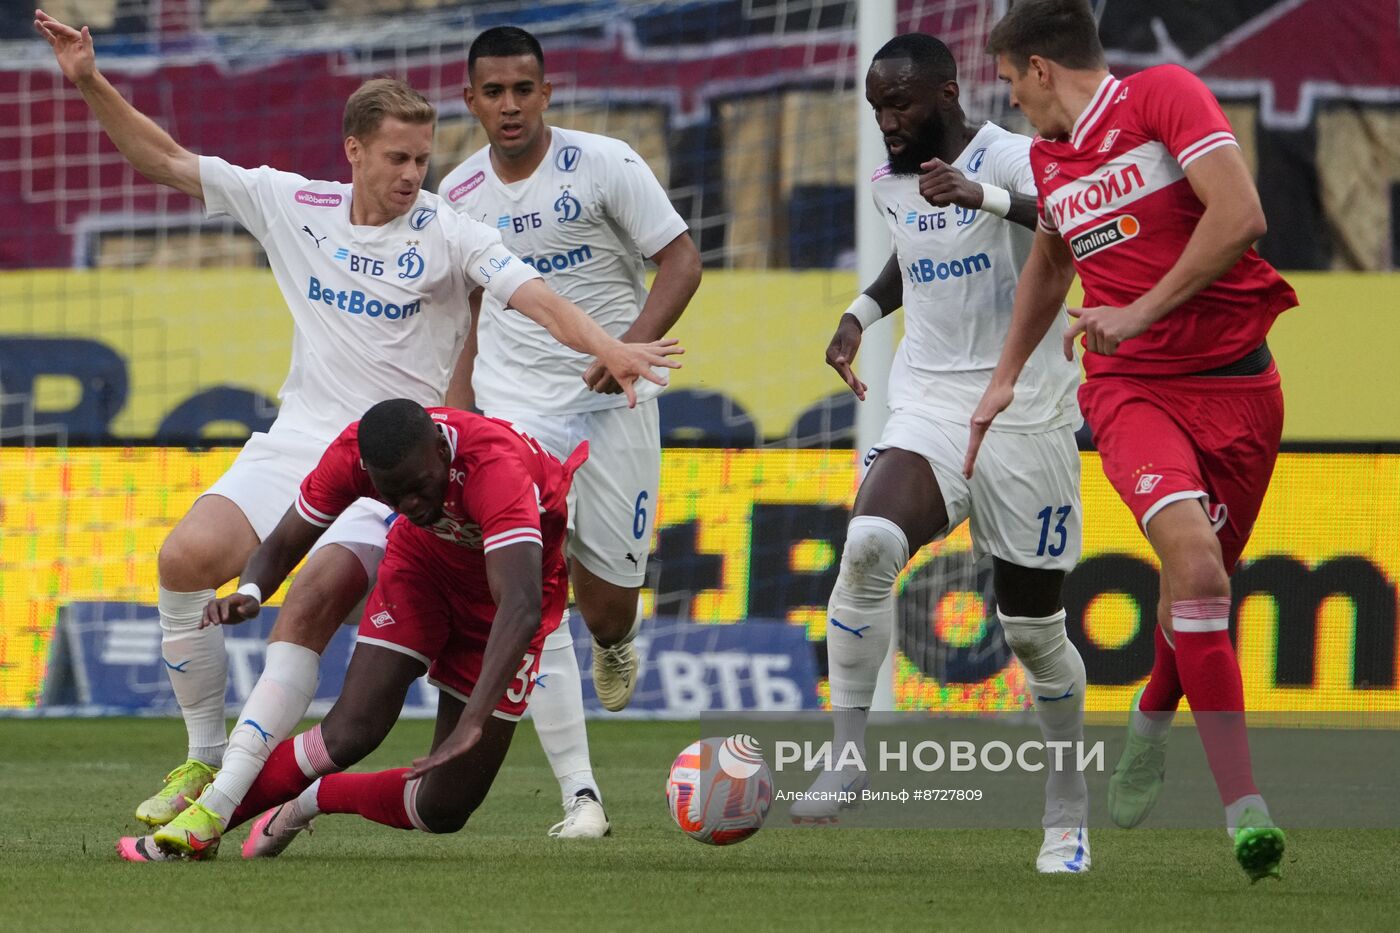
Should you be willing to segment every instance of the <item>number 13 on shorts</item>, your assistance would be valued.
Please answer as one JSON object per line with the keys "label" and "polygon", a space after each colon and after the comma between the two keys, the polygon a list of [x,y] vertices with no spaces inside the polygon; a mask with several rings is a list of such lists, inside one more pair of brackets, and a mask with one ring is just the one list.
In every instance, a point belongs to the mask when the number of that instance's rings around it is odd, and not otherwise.
{"label": "number 13 on shorts", "polygon": [[1068,532],[1066,522],[1073,512],[1073,507],[1068,504],[1056,506],[1047,506],[1037,513],[1036,518],[1040,521],[1039,539],[1035,555],[1039,557],[1059,557],[1064,554],[1068,541]]}

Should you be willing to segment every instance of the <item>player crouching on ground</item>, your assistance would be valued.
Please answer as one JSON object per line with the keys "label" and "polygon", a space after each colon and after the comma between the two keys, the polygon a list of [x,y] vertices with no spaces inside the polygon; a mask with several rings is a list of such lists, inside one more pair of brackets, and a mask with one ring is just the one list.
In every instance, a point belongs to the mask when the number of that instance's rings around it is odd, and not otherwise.
{"label": "player crouching on ground", "polygon": [[[392,527],[379,577],[366,606],[341,695],[320,725],[279,745],[226,827],[212,813],[201,827],[162,828],[153,836],[121,838],[117,850],[128,861],[153,861],[182,856],[208,859],[217,849],[222,833],[267,808],[282,804],[259,819],[244,849],[245,858],[275,856],[319,813],[356,813],[384,825],[436,833],[457,832],[483,800],[501,764],[532,689],[543,640],[562,618],[567,594],[567,570],[563,552],[570,478],[588,454],[585,443],[563,464],[505,422],[451,409],[426,409],[405,398],[377,403],[330,446],[277,528],[249,559],[240,581],[271,594],[337,515],[362,496],[378,499],[401,513]],[[338,774],[374,751],[395,723],[409,687],[425,672],[441,692],[433,750],[412,767],[369,774]],[[233,624],[258,614],[257,596],[241,592],[209,603],[205,624]]]}

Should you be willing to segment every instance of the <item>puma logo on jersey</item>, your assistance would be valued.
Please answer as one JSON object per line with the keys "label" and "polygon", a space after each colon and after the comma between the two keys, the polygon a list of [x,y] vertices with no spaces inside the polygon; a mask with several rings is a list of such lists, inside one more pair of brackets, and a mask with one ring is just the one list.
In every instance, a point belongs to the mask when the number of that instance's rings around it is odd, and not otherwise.
{"label": "puma logo on jersey", "polygon": [[321,242],[328,238],[325,236],[317,237],[308,225],[304,225],[301,230],[312,238],[319,250]]}

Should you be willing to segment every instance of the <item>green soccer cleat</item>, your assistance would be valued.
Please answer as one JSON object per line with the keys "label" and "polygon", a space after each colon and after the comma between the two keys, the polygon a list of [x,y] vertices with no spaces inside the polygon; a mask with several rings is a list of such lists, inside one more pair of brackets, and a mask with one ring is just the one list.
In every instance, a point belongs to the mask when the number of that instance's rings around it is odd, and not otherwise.
{"label": "green soccer cleat", "polygon": [[1274,824],[1270,817],[1251,807],[1246,809],[1240,818],[1240,824],[1235,834],[1234,851],[1237,861],[1253,883],[1267,877],[1281,879],[1281,863],[1286,845],[1285,833]]}
{"label": "green soccer cleat", "polygon": [[196,800],[164,826],[156,830],[153,836],[154,843],[163,851],[197,860],[212,858],[217,851],[223,830],[222,820],[217,815]]}
{"label": "green soccer cleat", "polygon": [[[1165,761],[1167,737],[1151,738],[1137,734],[1133,729],[1130,715],[1126,745],[1109,781],[1108,800],[1110,817],[1116,825],[1122,828],[1133,828],[1145,820],[1155,805],[1164,781]],[[1140,689],[1133,703],[1133,710],[1137,709],[1142,692]]]}
{"label": "green soccer cleat", "polygon": [[191,758],[165,776],[166,784],[159,792],[141,803],[135,811],[135,819],[154,827],[166,825],[192,803],[212,781],[217,773],[216,768]]}

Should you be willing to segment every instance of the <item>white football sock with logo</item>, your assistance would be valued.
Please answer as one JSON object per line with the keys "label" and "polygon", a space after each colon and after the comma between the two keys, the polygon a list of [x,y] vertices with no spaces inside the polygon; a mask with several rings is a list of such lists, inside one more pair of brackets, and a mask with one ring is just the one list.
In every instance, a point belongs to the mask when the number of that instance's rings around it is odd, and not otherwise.
{"label": "white football sock with logo", "polygon": [[601,802],[601,794],[592,772],[582,698],[581,677],[566,616],[560,626],[545,639],[536,682],[529,701],[529,710],[542,748],[560,785],[562,801],[566,803],[582,790],[590,790]]}
{"label": "white football sock with logo", "polygon": [[222,628],[218,626],[199,627],[205,606],[215,595],[213,588],[186,593],[170,591],[161,586],[158,590],[158,609],[160,616],[162,657],[186,725],[189,745],[188,756],[216,768],[220,766],[227,741],[225,710],[228,665]]}
{"label": "white football sock with logo", "polygon": [[273,749],[288,737],[305,714],[315,693],[319,678],[320,657],[314,650],[289,642],[273,642],[268,645],[264,669],[243,707],[230,737],[222,768],[199,801],[213,811],[226,823],[258,776]]}
{"label": "white football sock with logo", "polygon": [[[1067,636],[1065,628],[1066,613],[1062,610],[1043,618],[998,615],[1007,644],[1013,650],[1025,671],[1027,686],[1033,697],[1042,734],[1046,741],[1082,742],[1083,738],[1084,704],[1086,673],[1082,658]],[[1064,752],[1061,769],[1055,769],[1056,757],[1047,748],[1046,765],[1047,770],[1045,828],[1076,826],[1086,815],[1088,794],[1084,775],[1076,767],[1078,753],[1077,746]]]}
{"label": "white football sock with logo", "polygon": [[850,520],[838,578],[829,601],[826,639],[832,708],[868,709],[872,702],[879,670],[888,652],[894,630],[895,608],[893,585],[908,559],[908,541],[899,526],[885,519],[872,516],[858,516]]}

